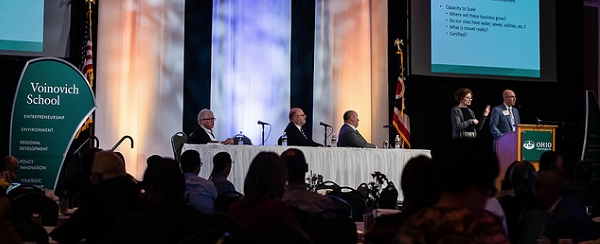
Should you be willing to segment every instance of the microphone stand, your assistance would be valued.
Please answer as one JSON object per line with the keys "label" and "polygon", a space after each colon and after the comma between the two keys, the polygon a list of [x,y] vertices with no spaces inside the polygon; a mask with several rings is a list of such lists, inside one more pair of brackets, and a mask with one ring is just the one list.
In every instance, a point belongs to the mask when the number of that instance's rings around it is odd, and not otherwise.
{"label": "microphone stand", "polygon": [[327,132],[327,126],[323,125],[324,127],[324,147],[327,147],[327,137],[328,139]]}
{"label": "microphone stand", "polygon": [[265,134],[264,136],[265,129],[265,124],[263,123],[261,123],[262,131],[261,136],[262,134],[261,141],[261,145],[264,146],[265,140]]}
{"label": "microphone stand", "polygon": [[392,127],[393,126],[387,125],[383,125],[383,128],[387,128],[388,130],[388,148],[392,147],[391,146],[390,142],[391,140],[390,141],[391,136],[390,138]]}

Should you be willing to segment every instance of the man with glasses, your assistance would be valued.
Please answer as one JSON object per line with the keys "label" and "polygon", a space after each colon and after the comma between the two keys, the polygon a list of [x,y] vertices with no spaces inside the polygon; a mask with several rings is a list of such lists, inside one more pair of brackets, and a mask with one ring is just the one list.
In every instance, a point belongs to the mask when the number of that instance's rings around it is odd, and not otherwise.
{"label": "man with glasses", "polygon": [[[303,110],[299,108],[292,108],[289,112],[289,123],[284,130],[287,136],[287,144],[290,146],[310,146],[314,147],[323,146],[323,145],[315,142],[310,138],[305,133],[302,127],[306,122],[307,117]],[[277,143],[281,146],[281,137]]]}
{"label": "man with glasses", "polygon": [[516,103],[516,97],[515,93],[511,90],[508,89],[503,92],[503,97],[504,103],[500,105],[493,108],[491,112],[490,118],[490,122],[489,127],[494,137],[494,146],[496,140],[505,133],[516,130],[516,125],[520,124],[520,118],[518,110],[514,107]]}
{"label": "man with glasses", "polygon": [[[205,108],[200,111],[197,116],[198,122],[198,126],[190,136],[190,142],[198,144],[206,144],[210,142],[219,142],[218,140],[213,133],[213,129],[215,124],[216,119],[212,111]],[[234,144],[234,140],[231,138],[227,138],[226,140],[220,141],[221,144]]]}

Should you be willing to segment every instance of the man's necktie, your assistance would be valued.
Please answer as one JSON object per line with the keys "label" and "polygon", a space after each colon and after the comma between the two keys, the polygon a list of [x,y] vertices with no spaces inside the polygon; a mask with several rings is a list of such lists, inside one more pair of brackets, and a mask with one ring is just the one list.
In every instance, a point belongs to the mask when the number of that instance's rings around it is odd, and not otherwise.
{"label": "man's necktie", "polygon": [[512,131],[515,131],[515,120],[514,115],[512,109],[512,107],[509,107],[510,120],[511,126]]}
{"label": "man's necktie", "polygon": [[366,141],[363,136],[362,136],[358,130],[356,130],[357,133],[364,142],[366,142]]}

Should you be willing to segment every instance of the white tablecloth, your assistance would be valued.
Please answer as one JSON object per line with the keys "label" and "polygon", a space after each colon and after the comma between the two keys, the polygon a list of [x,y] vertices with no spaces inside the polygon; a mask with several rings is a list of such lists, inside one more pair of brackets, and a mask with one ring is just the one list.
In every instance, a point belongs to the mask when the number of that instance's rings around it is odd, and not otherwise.
{"label": "white tablecloth", "polygon": [[[322,175],[325,180],[331,180],[342,186],[349,186],[355,188],[362,182],[369,182],[373,180],[371,173],[378,171],[383,173],[399,189],[399,199],[403,199],[402,193],[400,189],[400,177],[405,164],[410,158],[420,155],[430,156],[430,150],[410,149],[377,149],[355,148],[321,147],[304,147],[292,146],[299,149],[304,153],[312,173]],[[230,154],[234,162],[231,173],[228,179],[233,183],[238,191],[243,193],[244,180],[250,164],[255,155],[262,151],[271,151],[279,154],[291,147],[273,146],[233,145],[210,144],[185,144],[181,152],[192,149],[199,152],[203,163],[199,176],[207,179],[213,167],[212,159],[215,154],[225,151]]]}

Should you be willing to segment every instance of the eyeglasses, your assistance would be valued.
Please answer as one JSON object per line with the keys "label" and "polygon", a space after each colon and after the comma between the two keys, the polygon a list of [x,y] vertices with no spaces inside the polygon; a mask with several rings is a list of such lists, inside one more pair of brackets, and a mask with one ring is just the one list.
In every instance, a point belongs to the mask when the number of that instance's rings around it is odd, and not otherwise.
{"label": "eyeglasses", "polygon": [[209,120],[216,121],[216,118],[205,118],[203,119],[201,120]]}
{"label": "eyeglasses", "polygon": [[468,100],[472,100],[474,98],[470,97],[463,97]]}
{"label": "eyeglasses", "polygon": [[304,114],[300,114],[302,115],[295,115],[297,116],[308,117]]}

